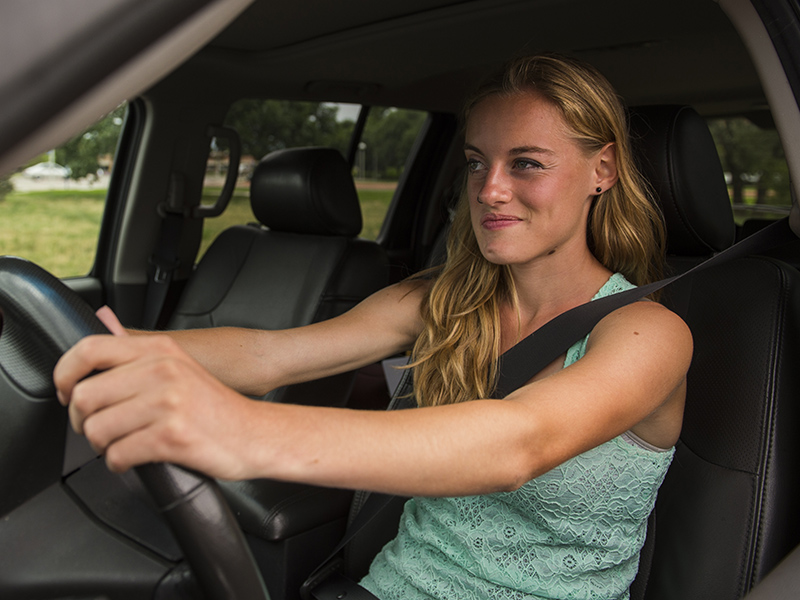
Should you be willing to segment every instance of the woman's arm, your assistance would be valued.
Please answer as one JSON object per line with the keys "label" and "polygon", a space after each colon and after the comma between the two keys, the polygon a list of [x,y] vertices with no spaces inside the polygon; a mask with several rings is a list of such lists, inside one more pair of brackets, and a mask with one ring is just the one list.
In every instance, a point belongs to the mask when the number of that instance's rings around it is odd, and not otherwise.
{"label": "woman's arm", "polygon": [[[637,303],[614,312],[595,328],[585,357],[567,369],[528,384],[504,400],[481,400],[450,406],[391,412],[371,412],[250,402],[219,382],[174,344],[152,353],[152,344],[139,348],[129,340],[115,340],[101,353],[79,348],[56,368],[56,382],[63,402],[69,402],[72,421],[77,430],[85,432],[97,450],[104,451],[111,469],[122,470],[146,461],[174,461],[224,479],[266,477],[331,486],[358,488],[414,495],[465,495],[514,489],[526,481],[658,414],[665,407],[682,401],[682,386],[691,356],[691,336],[680,318],[653,303]],[[79,382],[81,375],[111,367],[108,371]]]}
{"label": "woman's arm", "polygon": [[261,396],[280,386],[312,380],[358,368],[410,349],[420,330],[419,303],[428,284],[423,280],[408,281],[380,290],[343,315],[326,321],[290,330],[271,331],[229,327],[174,331],[147,335],[166,335],[222,382],[244,394]]}
{"label": "woman's arm", "polygon": [[269,443],[253,445],[254,470],[275,478],[412,495],[467,495],[512,490],[564,462],[648,420],[659,423],[659,433],[672,439],[663,446],[668,447],[676,442],[682,415],[685,376],[692,357],[691,333],[681,319],[658,304],[641,302],[619,310],[602,321],[592,333],[586,355],[574,365],[525,386],[503,400],[484,399],[450,406],[378,413],[290,406],[262,407],[270,420]]}

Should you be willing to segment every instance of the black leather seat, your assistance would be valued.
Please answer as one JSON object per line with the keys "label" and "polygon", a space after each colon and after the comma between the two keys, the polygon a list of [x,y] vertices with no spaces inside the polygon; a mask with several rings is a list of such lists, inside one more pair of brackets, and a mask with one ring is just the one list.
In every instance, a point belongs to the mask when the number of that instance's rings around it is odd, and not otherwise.
{"label": "black leather seat", "polygon": [[[251,207],[260,224],[233,226],[219,235],[197,266],[168,325],[172,329],[232,326],[266,329],[280,329],[300,326],[337,316],[388,283],[389,271],[385,252],[377,243],[357,238],[362,226],[361,210],[349,166],[338,151],[328,148],[296,148],[274,152],[262,159],[253,175],[251,185]],[[266,396],[269,400],[305,404],[345,405],[354,376],[346,374],[277,390]]]}
{"label": "black leather seat", "polygon": [[[630,590],[633,600],[731,600],[742,597],[800,542],[800,368],[800,272],[784,263],[768,257],[747,257],[705,271],[667,287],[664,301],[680,314],[692,329],[696,349],[688,378],[688,393],[683,429],[673,464],[661,489],[642,555],[639,576]],[[668,234],[668,261],[674,272],[682,272],[734,243],[735,230],[732,211],[718,155],[705,122],[691,107],[665,106],[637,109],[631,113],[632,134],[643,171],[663,207]],[[396,529],[398,504],[374,521],[347,547],[344,567],[350,576],[359,577],[366,571],[370,556]]]}
{"label": "black leather seat", "polygon": [[[800,368],[800,275],[796,269],[771,257],[748,257],[723,264],[679,281],[667,288],[665,301],[687,321],[694,335],[695,352],[688,378],[688,392],[683,428],[675,458],[660,493],[640,573],[632,592],[633,598],[685,600],[728,600],[742,597],[800,542]],[[642,167],[662,205],[668,229],[670,265],[680,271],[733,243],[734,225],[730,203],[714,143],[703,120],[691,108],[667,106],[636,109],[631,116],[632,135],[642,158]]]}

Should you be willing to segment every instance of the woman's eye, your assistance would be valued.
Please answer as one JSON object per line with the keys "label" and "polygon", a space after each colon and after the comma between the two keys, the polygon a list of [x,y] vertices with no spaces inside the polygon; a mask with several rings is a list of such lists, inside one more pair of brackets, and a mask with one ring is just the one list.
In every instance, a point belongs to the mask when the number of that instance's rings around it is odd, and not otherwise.
{"label": "woman's eye", "polygon": [[475,159],[467,159],[467,169],[469,173],[475,173],[483,169],[483,164],[479,161]]}
{"label": "woman's eye", "polygon": [[541,164],[535,161],[528,159],[516,159],[513,164],[514,168],[519,170],[532,169],[530,168],[537,169],[542,168]]}

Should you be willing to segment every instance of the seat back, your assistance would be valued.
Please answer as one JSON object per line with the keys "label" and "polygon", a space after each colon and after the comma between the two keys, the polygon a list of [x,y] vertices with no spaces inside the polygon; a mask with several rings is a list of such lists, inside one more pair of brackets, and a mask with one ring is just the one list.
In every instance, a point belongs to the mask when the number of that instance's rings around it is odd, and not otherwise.
{"label": "seat back", "polygon": [[[742,597],[800,541],[800,512],[797,505],[800,477],[800,409],[800,371],[796,365],[800,352],[800,275],[797,270],[771,257],[747,257],[704,270],[701,274],[681,279],[669,287],[664,301],[683,317],[691,329],[696,347],[688,378],[684,424],[672,466],[661,489],[648,536],[652,551],[643,553],[639,578],[632,589],[632,597],[650,600],[734,599]],[[733,243],[734,225],[725,182],[714,144],[703,120],[689,107],[669,107],[634,109],[631,116],[632,137],[642,161],[641,167],[662,206],[668,230],[670,265],[679,272]]]}
{"label": "seat back", "polygon": [[[695,351],[688,377],[688,390],[682,434],[651,519],[638,577],[631,589],[632,600],[731,600],[742,597],[800,542],[800,512],[797,505],[800,480],[800,372],[796,367],[800,351],[800,273],[789,265],[770,257],[750,257],[731,261],[673,283],[666,291],[664,302],[683,317],[693,332]],[[631,113],[632,139],[644,173],[662,206],[668,233],[668,262],[673,270],[680,273],[733,243],[735,232],[732,210],[716,148],[704,120],[690,108],[668,106],[637,109]],[[360,577],[380,543],[396,531],[398,504],[372,521],[346,549],[345,569],[351,576]]]}
{"label": "seat back", "polygon": [[[271,153],[261,160],[252,177],[250,194],[252,211],[260,223],[232,227],[222,232],[206,252],[189,281],[168,326],[173,329],[231,326],[261,329],[280,329],[300,326],[338,316],[389,282],[388,258],[377,243],[357,238],[362,226],[361,210],[349,166],[338,151],[328,148],[294,148]],[[269,400],[306,404],[344,405],[352,385],[352,373],[275,390],[268,395]]]}

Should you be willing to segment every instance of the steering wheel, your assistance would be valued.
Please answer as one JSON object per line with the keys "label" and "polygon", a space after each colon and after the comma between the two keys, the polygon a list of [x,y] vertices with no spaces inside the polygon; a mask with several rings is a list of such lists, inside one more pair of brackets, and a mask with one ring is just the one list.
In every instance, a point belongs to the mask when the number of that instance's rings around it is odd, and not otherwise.
{"label": "steering wheel", "polygon": [[[183,551],[188,562],[209,600],[270,600],[265,586],[246,541],[217,483],[205,475],[171,464],[160,463],[139,466],[135,470],[167,521]],[[63,353],[86,335],[109,333],[90,307],[74,292],[55,277],[33,263],[15,257],[0,257],[0,311],[2,315],[2,335],[0,339],[0,365],[14,385],[29,395],[41,398],[55,398],[52,376],[54,366]]]}

